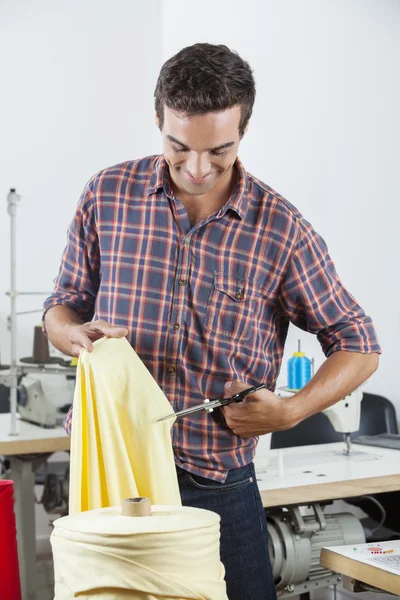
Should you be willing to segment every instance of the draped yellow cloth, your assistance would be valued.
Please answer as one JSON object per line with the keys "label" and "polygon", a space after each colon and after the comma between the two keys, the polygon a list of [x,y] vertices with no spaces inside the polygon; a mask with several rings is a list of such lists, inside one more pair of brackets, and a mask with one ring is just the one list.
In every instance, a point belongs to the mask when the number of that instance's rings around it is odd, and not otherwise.
{"label": "draped yellow cloth", "polygon": [[[82,352],[78,363],[71,445],[70,478],[70,515],[55,521],[51,539],[55,572],[55,600],[70,600],[76,598],[98,600],[227,600],[223,566],[219,557],[220,517],[211,511],[182,507],[174,462],[170,433],[173,419],[157,423],[158,419],[172,412],[170,404],[144,365],[126,340],[104,338],[94,343],[93,353]],[[150,497],[152,504],[152,517],[129,517],[121,515],[121,503],[123,499],[137,496]]]}
{"label": "draped yellow cloth", "polygon": [[181,504],[175,468],[170,432],[174,418],[158,423],[159,418],[172,412],[171,405],[143,363],[125,338],[103,338],[95,342],[92,353],[83,351],[78,361],[71,442],[69,514],[97,508],[119,505],[124,498],[139,496],[150,497],[152,504]]}

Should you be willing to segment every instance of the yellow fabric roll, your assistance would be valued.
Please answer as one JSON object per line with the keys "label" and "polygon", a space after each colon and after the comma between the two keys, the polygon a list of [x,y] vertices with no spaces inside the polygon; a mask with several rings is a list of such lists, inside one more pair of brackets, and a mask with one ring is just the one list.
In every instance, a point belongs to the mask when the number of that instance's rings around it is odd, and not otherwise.
{"label": "yellow fabric roll", "polygon": [[69,514],[97,508],[119,505],[124,498],[140,496],[150,497],[152,504],[181,504],[172,448],[170,432],[174,419],[157,423],[159,418],[172,412],[171,405],[145,366],[125,338],[103,338],[95,342],[92,353],[82,351],[79,359],[74,400],[74,411],[71,441]]}
{"label": "yellow fabric roll", "polygon": [[55,600],[69,600],[76,598],[95,600],[227,600],[223,566],[220,562],[219,551],[219,516],[211,511],[179,506],[152,506],[152,517],[122,517],[120,508],[115,507],[90,511],[55,520],[55,528],[51,539],[55,568]]}
{"label": "yellow fabric roll", "polygon": [[[94,343],[93,353],[82,352],[78,363],[71,445],[70,478],[70,515],[55,521],[51,539],[55,572],[55,600],[71,600],[75,597],[90,600],[227,600],[223,566],[219,554],[219,516],[211,511],[182,507],[174,462],[170,432],[173,419],[157,423],[158,419],[172,412],[170,404],[144,365],[126,340],[104,338]],[[152,517],[128,517],[121,514],[122,499],[138,496],[150,497],[152,504]]]}

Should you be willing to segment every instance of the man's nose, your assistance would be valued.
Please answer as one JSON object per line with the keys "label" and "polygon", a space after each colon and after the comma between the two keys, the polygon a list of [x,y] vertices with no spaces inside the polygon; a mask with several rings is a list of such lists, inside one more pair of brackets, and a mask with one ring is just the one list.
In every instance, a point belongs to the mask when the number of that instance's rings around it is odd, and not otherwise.
{"label": "man's nose", "polygon": [[207,156],[202,154],[191,153],[188,159],[187,164],[187,169],[190,175],[194,177],[199,179],[203,177],[208,174],[210,169],[209,160]]}

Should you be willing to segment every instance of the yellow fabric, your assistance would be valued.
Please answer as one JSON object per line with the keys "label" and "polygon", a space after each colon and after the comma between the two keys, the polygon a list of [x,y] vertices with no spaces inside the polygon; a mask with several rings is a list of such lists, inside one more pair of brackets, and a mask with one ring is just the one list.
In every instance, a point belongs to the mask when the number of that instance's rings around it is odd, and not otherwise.
{"label": "yellow fabric", "polygon": [[120,505],[124,498],[139,496],[150,497],[152,504],[181,504],[174,462],[170,431],[174,418],[158,423],[157,419],[172,412],[171,405],[145,366],[125,338],[116,339],[103,338],[95,342],[92,353],[84,351],[80,355],[77,371],[71,444],[69,509],[71,514],[97,508]]}
{"label": "yellow fabric", "polygon": [[51,539],[55,569],[55,600],[69,600],[76,598],[93,600],[227,600],[224,578],[224,570],[219,558],[219,516],[211,511],[179,506],[153,506],[151,517],[130,517],[122,516],[118,507],[90,511],[55,520],[55,528]]}
{"label": "yellow fabric", "polygon": [[[75,598],[92,600],[227,600],[223,566],[219,556],[220,517],[211,511],[182,507],[174,462],[170,433],[173,419],[158,423],[157,419],[172,412],[171,406],[148,371],[125,339],[102,339],[94,343],[93,353],[82,352],[78,363],[71,445],[70,486],[70,515],[55,521],[51,539],[55,573],[55,600],[71,600]],[[152,517],[129,517],[121,515],[121,500],[136,496],[151,497]]]}

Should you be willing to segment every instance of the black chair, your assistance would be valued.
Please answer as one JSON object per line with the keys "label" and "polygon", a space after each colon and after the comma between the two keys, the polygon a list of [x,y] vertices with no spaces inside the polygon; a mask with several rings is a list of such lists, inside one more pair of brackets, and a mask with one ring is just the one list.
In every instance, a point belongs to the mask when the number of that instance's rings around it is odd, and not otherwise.
{"label": "black chair", "polygon": [[[345,501],[360,507],[370,516],[362,521],[368,541],[374,541],[399,538],[400,528],[400,512],[398,508],[400,501],[400,492],[386,492],[374,496],[348,499]],[[271,437],[271,449],[277,449],[342,441],[344,435],[335,431],[327,416],[322,413],[319,413],[310,417],[291,429],[279,432],[274,432]],[[360,435],[373,435],[383,433],[399,433],[395,409],[391,401],[384,397],[364,392],[361,408],[360,428],[357,432],[353,432],[350,437],[354,438]],[[374,500],[370,500],[371,497],[376,499],[382,506],[386,513],[385,525],[376,530],[372,531],[380,520],[382,512]],[[400,464],[400,451],[399,453],[399,466]]]}
{"label": "black chair", "polygon": [[9,398],[10,394],[10,390],[9,387],[5,386],[4,384],[0,384],[0,413],[6,413],[10,412],[10,402]]}

